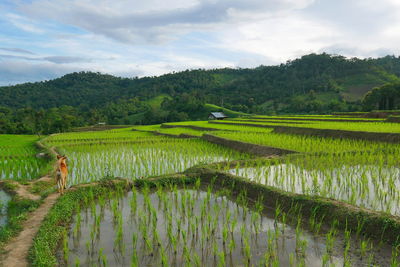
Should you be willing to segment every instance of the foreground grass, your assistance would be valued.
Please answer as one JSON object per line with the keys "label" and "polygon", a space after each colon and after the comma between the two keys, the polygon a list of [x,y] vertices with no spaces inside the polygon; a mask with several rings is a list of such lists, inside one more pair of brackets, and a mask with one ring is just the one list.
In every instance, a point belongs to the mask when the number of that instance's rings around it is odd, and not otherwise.
{"label": "foreground grass", "polygon": [[7,212],[7,224],[0,228],[0,248],[2,249],[7,242],[13,237],[17,235],[23,228],[23,223],[27,218],[29,213],[33,211],[39,207],[42,201],[41,200],[37,201],[30,200],[26,199],[22,199],[18,196],[14,195],[8,203]]}
{"label": "foreground grass", "polygon": [[55,253],[59,242],[63,237],[69,224],[73,214],[79,206],[90,198],[98,197],[102,195],[106,195],[111,190],[101,186],[96,186],[94,187],[80,188],[61,196],[57,202],[50,211],[43,222],[33,243],[33,245],[29,252],[29,259],[33,267],[34,266],[57,266],[57,260]]}

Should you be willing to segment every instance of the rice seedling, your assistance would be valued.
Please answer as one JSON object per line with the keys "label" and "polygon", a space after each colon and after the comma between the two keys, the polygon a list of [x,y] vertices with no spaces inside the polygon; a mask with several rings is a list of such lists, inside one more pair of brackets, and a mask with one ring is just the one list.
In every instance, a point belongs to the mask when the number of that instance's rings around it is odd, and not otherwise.
{"label": "rice seedling", "polygon": [[[104,215],[99,223],[100,235],[96,242],[92,242],[90,235],[98,213],[101,209],[99,201],[96,202],[96,209],[91,208],[93,199],[76,214],[71,230],[79,222],[82,234],[78,238],[71,233],[68,242],[69,251],[62,255],[68,255],[68,261],[83,262],[87,265],[113,266],[118,265],[142,266],[147,265],[172,266],[182,265],[199,266],[236,266],[240,264],[247,266],[318,266],[343,265],[346,261],[358,265],[367,263],[369,258],[359,256],[365,252],[375,255],[372,259],[372,265],[388,264],[395,261],[397,256],[389,256],[392,252],[389,247],[381,246],[377,251],[371,242],[361,240],[355,243],[356,237],[348,232],[343,239],[339,238],[342,234],[336,230],[335,224],[323,235],[316,236],[303,228],[301,212],[294,208],[290,216],[294,217],[296,222],[294,225],[282,223],[283,212],[261,210],[256,203],[250,207],[242,205],[246,200],[245,194],[240,194],[236,197],[226,196],[225,191],[216,191],[209,186],[203,189],[193,187],[181,189],[168,184],[165,188],[134,190],[126,195],[120,194],[114,195],[112,200],[105,202]],[[137,216],[132,216],[132,202],[135,208]],[[203,208],[206,207],[207,215],[202,217]],[[115,241],[124,245],[116,249]],[[383,250],[389,257],[380,256]],[[118,236],[121,226],[123,234]],[[354,246],[350,248],[350,239]],[[285,234],[281,233],[285,227]]]}
{"label": "rice seedling", "polygon": [[50,169],[50,165],[48,159],[41,157],[36,157],[36,155],[39,151],[35,148],[34,143],[39,139],[37,136],[27,135],[0,135],[0,179],[29,180],[37,178],[47,173]]}
{"label": "rice seedling", "polygon": [[312,136],[292,135],[288,134],[272,133],[236,132],[232,132],[220,131],[212,134],[225,138],[250,143],[301,152],[312,153],[318,152],[329,153],[334,153],[346,151],[368,151],[372,152],[387,151],[391,153],[400,153],[400,149],[398,145],[389,143],[358,140],[325,138]]}
{"label": "rice seedling", "polygon": [[68,155],[69,161],[70,177],[68,181],[70,185],[79,183],[95,181],[101,179],[107,171],[112,177],[141,178],[179,172],[198,164],[249,158],[250,156],[245,154],[200,140],[185,140],[161,137],[157,137],[156,142],[136,144],[104,144],[71,146],[62,146],[58,148],[61,153]]}
{"label": "rice seedling", "polygon": [[276,162],[272,161],[268,164],[249,167],[244,166],[229,170],[229,173],[241,176],[262,184],[279,188],[286,191],[300,194],[320,196],[344,201],[354,205],[395,215],[400,215],[400,187],[398,162],[395,154],[375,153],[377,154],[361,153],[344,153],[342,154],[332,154],[316,156],[309,156],[289,158],[282,160]]}
{"label": "rice seedling", "polygon": [[[293,124],[297,121],[285,121],[285,120],[274,122],[268,122],[270,121],[263,122],[262,120],[258,122],[234,119],[229,120],[224,120],[224,124],[229,123],[235,124],[235,123],[255,125],[266,126],[281,126],[302,127],[318,129],[328,129],[337,130],[356,131],[373,132],[384,133],[400,133],[400,123],[393,123],[378,121],[353,122],[323,121],[304,121],[300,124]],[[219,122],[215,122],[209,125],[217,124]]]}

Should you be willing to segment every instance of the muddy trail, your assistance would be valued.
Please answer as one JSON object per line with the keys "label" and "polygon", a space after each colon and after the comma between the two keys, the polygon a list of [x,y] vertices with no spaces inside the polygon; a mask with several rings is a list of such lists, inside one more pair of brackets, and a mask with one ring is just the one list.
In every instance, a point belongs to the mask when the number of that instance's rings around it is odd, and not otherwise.
{"label": "muddy trail", "polygon": [[56,201],[59,196],[59,193],[52,193],[43,201],[42,205],[30,214],[28,218],[23,224],[23,229],[17,236],[10,240],[4,248],[4,254],[0,262],[0,266],[11,266],[16,267],[29,266],[27,257],[29,250],[32,245],[34,236],[35,237],[44,218],[47,214]]}
{"label": "muddy trail", "polygon": [[[29,266],[27,256],[30,248],[41,224],[44,218],[56,201],[59,196],[59,193],[51,193],[44,199],[42,204],[35,210],[31,212],[26,220],[22,225],[22,231],[16,236],[9,240],[3,248],[2,254],[0,258],[0,266]],[[40,195],[31,192],[32,187],[34,187],[36,183],[52,183],[54,179],[47,175],[27,184],[21,184],[15,181],[7,181],[14,186],[13,193],[21,199],[27,199],[37,201],[41,199]]]}

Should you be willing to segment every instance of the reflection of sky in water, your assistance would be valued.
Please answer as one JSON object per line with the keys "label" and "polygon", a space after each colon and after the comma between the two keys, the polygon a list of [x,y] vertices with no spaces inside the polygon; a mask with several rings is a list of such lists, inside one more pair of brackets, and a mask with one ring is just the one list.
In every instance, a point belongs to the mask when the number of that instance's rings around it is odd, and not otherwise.
{"label": "reflection of sky in water", "polygon": [[[183,251],[183,240],[181,236],[178,242],[178,251],[175,256],[169,240],[167,231],[168,217],[172,218],[173,236],[180,236],[177,232],[177,221],[182,220],[182,229],[186,231],[188,238],[185,245],[190,249],[190,256],[197,254],[200,258],[203,266],[217,266],[215,261],[219,258],[213,256],[213,242],[217,242],[218,250],[226,252],[226,266],[245,266],[245,256],[242,247],[241,230],[243,226],[248,237],[251,253],[251,264],[257,265],[261,262],[268,247],[268,236],[273,240],[275,229],[274,218],[263,215],[254,221],[254,211],[247,209],[246,216],[243,208],[225,197],[216,197],[213,193],[207,201],[207,193],[202,191],[186,190],[186,197],[183,189],[176,192],[164,192],[166,201],[167,210],[163,202],[156,193],[150,194],[150,200],[157,213],[157,231],[164,249],[172,266],[184,266]],[[127,197],[123,198],[118,205],[118,210],[122,213],[123,223],[123,240],[124,248],[123,252],[117,250],[115,244],[117,228],[113,219],[113,212],[109,204],[102,212],[99,205],[96,210],[97,217],[101,216],[100,229],[100,238],[91,243],[91,234],[95,220],[92,207],[81,211],[81,224],[79,234],[74,233],[76,226],[76,216],[72,225],[69,240],[69,262],[74,263],[78,257],[81,264],[86,266],[97,262],[100,247],[107,256],[109,266],[129,266],[133,247],[132,234],[136,233],[138,242],[135,250],[138,254],[139,266],[160,266],[159,247],[151,245],[154,249],[153,253],[147,253],[140,228],[140,222],[148,224],[148,239],[152,240],[153,224],[147,221],[152,216],[144,205],[144,198],[141,193],[137,193],[137,215],[131,215],[130,200],[133,193],[129,193]],[[277,252],[281,266],[289,266],[289,260],[290,254],[296,255],[296,236],[295,229],[290,226],[286,225],[283,233],[279,230],[280,236],[273,242],[277,247]],[[322,255],[326,252],[324,237],[316,237],[303,230],[300,239],[308,241],[305,256],[305,266],[315,267],[322,266]],[[208,215],[213,219],[217,219],[217,229],[214,236],[207,240],[201,241],[202,231],[211,232],[204,227]],[[233,231],[233,235],[229,234],[225,250],[222,241],[222,230],[227,221],[228,212],[230,217],[229,223],[237,217],[237,223]],[[193,200],[193,213],[189,219],[183,210],[181,205],[183,197],[188,199],[188,194]],[[332,254],[331,262],[338,266],[343,266],[342,252],[335,250]],[[236,245],[230,256],[228,242],[232,237]],[[206,214],[202,217],[201,208],[204,203],[208,203]],[[94,244],[92,252],[88,254],[86,244]],[[198,223],[195,228],[191,228],[191,224],[197,217]],[[256,223],[260,229],[257,233],[254,227]],[[342,246],[338,245],[336,249],[340,250]],[[282,229],[282,224],[276,224]],[[195,231],[199,231],[197,236]],[[190,207],[189,203],[186,210]],[[194,233],[191,229],[195,229]]]}
{"label": "reflection of sky in water", "polygon": [[74,184],[99,180],[108,173],[115,177],[136,178],[169,174],[183,171],[192,166],[203,163],[208,163],[238,159],[244,155],[234,151],[221,148],[216,149],[213,147],[210,149],[202,143],[190,143],[185,146],[175,144],[169,147],[164,145],[159,147],[155,146],[150,147],[130,145],[111,146],[104,146],[104,149],[91,150],[91,147],[87,147],[87,151],[77,151],[73,148],[65,148],[64,152],[68,155],[69,173],[69,184]]}
{"label": "reflection of sky in water", "polygon": [[344,165],[341,167],[328,170],[307,170],[291,164],[281,164],[254,168],[242,168],[229,170],[229,173],[248,178],[253,181],[266,185],[273,186],[283,190],[301,194],[318,195],[325,197],[346,201],[359,206],[375,210],[388,212],[395,215],[400,215],[400,169],[395,167],[378,167],[371,165],[362,165],[348,166]]}
{"label": "reflection of sky in water", "polygon": [[4,226],[7,222],[7,209],[8,203],[11,199],[11,196],[9,195],[5,192],[1,190],[0,191],[0,226]]}

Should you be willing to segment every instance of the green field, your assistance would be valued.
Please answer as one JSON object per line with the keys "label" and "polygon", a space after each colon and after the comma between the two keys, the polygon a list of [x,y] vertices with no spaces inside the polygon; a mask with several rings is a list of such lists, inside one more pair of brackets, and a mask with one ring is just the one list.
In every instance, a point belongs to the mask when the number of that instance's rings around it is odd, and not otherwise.
{"label": "green field", "polygon": [[224,120],[223,123],[227,123],[236,124],[234,123],[247,124],[261,126],[281,126],[302,127],[316,129],[330,129],[334,130],[355,131],[366,132],[389,133],[400,133],[400,123],[378,122],[369,122],[371,121],[353,123],[355,122],[347,122],[325,121],[324,122],[318,121],[304,121],[300,124],[294,124],[295,120],[289,121],[283,121],[273,122],[267,121],[263,122],[262,120],[258,121],[249,120],[243,119],[239,119],[233,120]]}
{"label": "green field", "polygon": [[[400,133],[400,124],[384,122],[378,119],[361,119],[326,115],[322,116],[257,116],[219,121],[191,121],[127,127],[113,130],[59,133],[43,137],[40,141],[48,148],[52,148],[68,157],[68,187],[95,182],[101,184],[69,192],[59,200],[42,227],[30,255],[33,265],[57,264],[78,265],[85,263],[104,266],[121,262],[133,266],[152,265],[167,266],[181,264],[189,266],[235,266],[239,264],[246,266],[397,266],[399,258],[396,241],[388,243],[385,230],[380,229],[378,238],[369,229],[364,232],[362,215],[354,215],[355,222],[347,224],[342,218],[331,218],[327,212],[320,217],[314,209],[310,218],[304,218],[299,203],[305,199],[311,203],[322,201],[333,201],[351,215],[356,210],[356,214],[373,214],[384,222],[391,222],[386,227],[397,227],[395,222],[400,219],[400,167],[399,163],[400,149],[399,143],[350,139],[274,132],[274,125],[283,126],[384,133]],[[30,180],[48,172],[49,161],[35,156],[39,152],[34,143],[40,139],[35,136],[2,135],[0,141],[1,179]],[[253,198],[251,194],[264,188],[289,197],[276,199],[271,207],[264,204],[269,195]],[[112,189],[108,183],[117,177],[137,184],[127,193],[121,189]],[[293,152],[286,155],[272,153],[263,157],[252,154],[254,145]],[[62,245],[46,249],[42,242],[47,239],[45,232],[62,231],[58,238]],[[72,221],[61,230],[54,227],[58,219]],[[204,138],[206,134],[223,141],[219,145]],[[68,214],[57,213],[58,205],[68,209]],[[228,183],[216,180],[218,175],[227,175]],[[355,120],[351,123],[331,120]],[[234,190],[236,183],[243,184]]]}
{"label": "green field", "polygon": [[36,136],[30,135],[0,135],[0,179],[30,180],[38,178],[42,175],[45,175],[49,170],[49,162],[47,158],[41,157],[40,158],[36,156],[40,151],[36,147],[34,143],[40,139]]}

